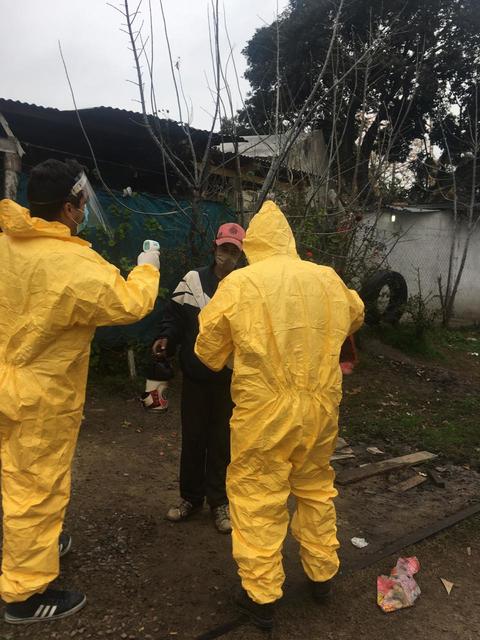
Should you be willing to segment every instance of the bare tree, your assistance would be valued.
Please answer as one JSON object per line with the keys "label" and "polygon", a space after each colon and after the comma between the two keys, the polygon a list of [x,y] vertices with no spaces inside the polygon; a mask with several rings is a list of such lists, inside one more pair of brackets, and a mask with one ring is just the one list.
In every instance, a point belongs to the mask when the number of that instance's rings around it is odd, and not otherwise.
{"label": "bare tree", "polygon": [[[374,53],[387,43],[392,31],[398,28],[398,18],[392,19],[391,23],[371,32],[369,40],[364,43],[360,43],[358,56],[345,67],[341,67],[338,62],[340,56],[335,55],[341,48],[342,44],[338,38],[338,33],[344,5],[344,0],[340,0],[335,14],[332,18],[332,26],[330,38],[325,57],[308,96],[294,116],[292,124],[281,138],[279,151],[274,155],[266,178],[258,195],[258,207],[260,207],[267,195],[271,191],[279,171],[291,150],[301,135],[310,130],[312,122],[322,106],[328,100],[333,101],[335,111],[341,89],[344,85],[346,78],[356,73],[360,66],[365,66],[364,80],[367,86],[368,81],[369,67]],[[338,172],[342,171],[339,159],[340,141],[336,131],[330,142],[336,155],[332,156],[331,160],[337,160],[336,165]],[[324,78],[331,65],[334,72],[334,81],[325,87]],[[276,130],[278,126],[278,91],[274,119]],[[358,176],[361,159],[358,155],[355,171]],[[282,79],[279,75],[279,67],[277,61],[277,89]],[[338,189],[341,180],[340,173],[338,173],[336,181]],[[364,100],[363,109],[366,114],[366,105]],[[281,45],[277,36],[277,47]],[[348,132],[344,131],[340,138]],[[367,130],[362,133],[367,134]]]}
{"label": "bare tree", "polygon": [[[220,17],[218,0],[211,0],[209,24],[212,65],[212,79],[208,84],[212,99],[213,108],[207,140],[202,150],[195,144],[188,105],[183,88],[180,66],[174,59],[163,1],[159,0],[163,30],[162,37],[167,46],[169,71],[175,91],[179,123],[184,133],[189,153],[188,160],[170,145],[156,117],[158,110],[154,79],[154,39],[156,34],[151,0],[148,0],[147,29],[141,18],[143,6],[147,0],[140,0],[133,11],[128,0],[122,0],[121,5],[113,7],[122,15],[124,31],[128,36],[135,66],[137,87],[144,125],[161,153],[165,172],[173,172],[183,184],[191,202],[192,246],[194,250],[194,235],[201,232],[200,202],[211,191],[212,181],[210,166],[214,133],[220,122],[228,118],[234,152],[215,166],[218,171],[224,165],[235,166],[233,187],[239,222],[244,223],[242,160],[240,156],[233,95],[228,80],[229,67],[233,69],[238,88],[238,76],[225,17],[224,30],[228,44],[226,61],[222,60],[220,42]],[[375,234],[382,203],[378,200],[373,225],[360,224],[359,203],[366,197],[363,190],[355,188],[346,202],[340,197],[343,176],[348,170],[341,165],[339,151],[347,132],[346,128],[329,139],[328,162],[324,175],[310,176],[290,171],[291,192],[303,191],[307,193],[298,223],[293,225],[301,242],[317,233],[316,244],[321,247],[323,256],[330,254],[331,259],[346,276],[379,249]],[[333,100],[334,109],[342,110],[341,96],[347,78],[351,73],[362,79],[364,97],[358,116],[361,123],[354,173],[354,183],[364,159],[359,155],[362,137],[368,134],[369,124],[376,115],[369,112],[366,98],[369,88],[370,71],[375,52],[384,45],[395,26],[395,20],[370,36],[355,60],[346,68],[340,64],[338,32],[344,1],[340,0],[332,22],[331,36],[325,59],[308,97],[296,114],[292,125],[284,132],[280,118],[280,89],[282,82],[280,63],[281,34],[277,10],[276,61],[276,98],[271,120],[274,139],[271,162],[257,195],[257,210],[274,188],[280,174],[286,170],[288,157],[299,138],[309,132],[315,115],[326,100]],[[401,127],[386,112],[377,129],[378,161],[373,169],[369,189],[389,166],[390,151],[401,132]],[[326,89],[323,80],[330,65],[334,70],[334,82]],[[407,118],[409,104],[396,118]],[[311,222],[312,214],[317,228],[312,230]],[[262,137],[268,141],[269,133]],[[323,206],[318,205],[323,197]]]}
{"label": "bare tree", "polygon": [[[340,66],[341,57],[337,51],[337,46],[332,46],[330,61],[334,84],[328,96],[333,121],[339,121],[343,112],[353,110],[360,125],[354,167],[342,165],[341,147],[349,133],[345,117],[343,129],[335,128],[328,141],[325,153],[325,162],[320,173],[300,177],[297,185],[292,185],[292,196],[284,201],[287,213],[295,233],[298,245],[307,253],[315,253],[315,259],[331,264],[349,282],[359,282],[371,272],[386,266],[389,256],[401,238],[398,233],[391,233],[379,240],[379,223],[384,212],[383,192],[381,188],[386,176],[392,174],[392,150],[401,138],[415,92],[412,92],[410,102],[406,101],[402,108],[392,115],[387,108],[383,107],[383,118],[376,127],[376,151],[369,167],[369,179],[360,189],[356,179],[365,160],[361,154],[362,142],[373,122],[378,121],[377,114],[368,109],[367,95],[372,91],[373,81],[370,74],[377,48],[385,45],[386,30],[380,34],[370,34],[363,51],[353,65],[346,69]],[[349,73],[355,74],[355,88],[347,105],[342,98],[346,92],[346,81]],[[318,95],[312,99],[317,110],[326,98],[325,91],[319,90]],[[281,166],[276,155],[272,160],[271,171],[279,172]],[[302,180],[304,195],[299,198],[294,189]],[[364,96],[358,110],[356,97],[357,81],[359,92]],[[416,56],[416,77],[419,73],[421,62],[421,51]],[[305,120],[299,134],[311,132]],[[342,189],[347,178],[353,184],[352,188]],[[396,24],[392,21],[391,35]]]}
{"label": "bare tree", "polygon": [[[233,109],[233,100],[227,78],[227,68],[231,52],[225,65],[222,59],[220,41],[220,19],[219,0],[211,0],[208,20],[212,65],[212,80],[209,84],[213,107],[210,125],[202,143],[198,139],[191,125],[192,115],[183,86],[180,61],[174,59],[165,9],[163,1],[159,0],[162,28],[162,37],[166,46],[168,61],[161,66],[167,68],[175,91],[178,122],[185,138],[186,153],[179,151],[178,146],[171,143],[158,117],[159,112],[154,73],[156,67],[154,42],[158,32],[151,0],[139,0],[133,9],[130,0],[124,0],[118,5],[109,4],[123,17],[122,29],[128,37],[130,50],[133,56],[136,78],[132,82],[136,86],[144,125],[154,143],[160,151],[163,165],[167,192],[179,208],[191,218],[191,249],[195,255],[195,237],[206,233],[201,214],[201,202],[206,196],[210,182],[210,161],[214,140],[219,136],[215,133],[220,127],[220,121],[226,102]],[[176,199],[170,187],[169,174],[173,174],[181,183],[190,203],[190,211],[186,212]],[[144,19],[144,8],[148,8]]]}
{"label": "bare tree", "polygon": [[459,187],[457,176],[457,167],[453,157],[448,136],[443,121],[439,120],[439,126],[442,132],[443,142],[452,180],[450,193],[444,194],[445,198],[451,201],[453,210],[452,230],[446,278],[446,282],[439,276],[438,283],[443,325],[449,327],[454,314],[455,302],[464,271],[467,258],[470,250],[472,237],[480,224],[480,214],[478,210],[477,195],[479,184],[477,173],[480,150],[480,143],[479,130],[480,124],[478,75],[472,88],[472,107],[466,120],[465,137],[466,148],[463,155],[470,160],[469,184],[466,195],[464,190]]}

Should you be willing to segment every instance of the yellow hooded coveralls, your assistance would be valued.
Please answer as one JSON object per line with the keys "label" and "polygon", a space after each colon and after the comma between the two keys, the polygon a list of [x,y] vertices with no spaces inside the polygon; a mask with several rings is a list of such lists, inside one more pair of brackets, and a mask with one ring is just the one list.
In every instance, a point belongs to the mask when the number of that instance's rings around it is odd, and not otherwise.
{"label": "yellow hooded coveralls", "polygon": [[227,492],[231,507],[233,553],[243,585],[251,599],[263,605],[281,598],[284,578],[281,550],[288,526],[287,499],[291,491],[296,497],[296,509],[292,522],[292,531],[299,543],[303,568],[310,579],[321,582],[332,578],[338,570],[336,527],[334,474],[329,462],[336,442],[342,379],[339,363],[340,349],[346,337],[358,329],[363,321],[363,304],[356,292],[348,289],[333,269],[300,260],[297,254],[293,235],[285,217],[273,202],[266,202],[249,226],[243,245],[250,266],[234,272],[223,280],[211,301],[199,314],[200,330],[195,349],[196,354],[212,370],[221,370],[233,352],[234,360],[232,395],[235,405],[231,423],[231,462],[227,474]]}
{"label": "yellow hooded coveralls", "polygon": [[70,469],[83,409],[91,340],[97,326],[133,323],[152,311],[158,291],[159,271],[150,265],[136,267],[125,281],[116,268],[91,249],[89,243],[71,235],[69,229],[61,223],[30,217],[28,210],[9,200],[1,200],[0,205],[0,319],[0,444],[3,517],[3,554],[0,594],[5,602],[23,601],[35,593],[43,591],[59,573],[59,552],[58,541],[70,492]]}

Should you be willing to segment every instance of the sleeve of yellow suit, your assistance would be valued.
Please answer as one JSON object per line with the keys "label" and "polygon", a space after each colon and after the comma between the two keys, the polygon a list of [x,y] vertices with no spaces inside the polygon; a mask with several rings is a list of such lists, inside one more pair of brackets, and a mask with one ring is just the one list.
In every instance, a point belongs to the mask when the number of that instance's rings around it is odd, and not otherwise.
{"label": "sleeve of yellow suit", "polygon": [[364,304],[357,292],[353,289],[349,289],[341,278],[333,268],[321,266],[320,269],[327,274],[331,285],[335,288],[331,290],[340,288],[343,292],[345,296],[349,307],[350,323],[350,328],[348,334],[350,336],[360,329],[364,322]]}
{"label": "sleeve of yellow suit", "polygon": [[76,325],[103,326],[134,323],[144,317],[153,309],[158,293],[160,272],[151,265],[136,266],[125,280],[118,269],[93,251],[82,247],[78,251],[76,260],[72,262],[71,255],[65,261],[64,256],[52,257],[57,263],[57,269],[67,273],[68,285],[64,288],[63,303],[57,307],[54,319],[55,324],[61,327]]}
{"label": "sleeve of yellow suit", "polygon": [[351,326],[350,330],[349,335],[351,335],[360,329],[364,322],[364,304],[357,292],[353,290],[346,288],[346,290],[350,308]]}
{"label": "sleeve of yellow suit", "polygon": [[159,281],[160,275],[158,270],[151,265],[142,265],[134,268],[126,280],[121,275],[115,267],[105,283],[99,298],[99,303],[93,315],[93,323],[97,326],[134,323],[152,311],[158,294]]}
{"label": "sleeve of yellow suit", "polygon": [[228,280],[220,283],[217,291],[210,302],[201,310],[199,317],[199,325],[200,329],[195,346],[195,353],[204,364],[214,371],[220,371],[225,367],[233,351],[233,345],[229,320],[236,304],[237,288]]}

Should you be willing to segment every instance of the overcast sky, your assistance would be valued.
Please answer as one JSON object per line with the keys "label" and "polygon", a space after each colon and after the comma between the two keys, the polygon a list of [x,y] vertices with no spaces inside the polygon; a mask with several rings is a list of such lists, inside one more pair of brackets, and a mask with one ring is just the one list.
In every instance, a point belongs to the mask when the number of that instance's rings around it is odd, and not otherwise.
{"label": "overcast sky", "polygon": [[[57,40],[61,41],[79,108],[104,105],[138,111],[138,89],[126,80],[135,80],[135,74],[127,36],[120,31],[122,17],[103,0],[0,0],[0,16],[2,27],[0,42],[0,97],[63,109],[73,109],[72,102],[58,50]],[[193,125],[209,129],[213,107],[205,74],[212,78],[207,11],[209,0],[164,0],[173,57],[179,64],[185,94],[193,106]],[[230,38],[234,47],[234,57],[241,76],[246,65],[241,51],[256,29],[275,19],[277,0],[223,0],[223,5]],[[170,117],[179,118],[166,53],[158,0],[151,0],[155,13],[155,84],[158,108],[170,110]],[[231,64],[229,80],[237,107],[242,106]],[[222,15],[221,38],[228,58],[227,45]],[[240,78],[241,90],[245,94],[248,89],[248,83]],[[144,17],[148,18],[148,0],[143,0]],[[280,11],[288,4],[287,0],[278,0]],[[131,0],[134,9],[139,0]],[[124,2],[111,1],[119,6]]]}

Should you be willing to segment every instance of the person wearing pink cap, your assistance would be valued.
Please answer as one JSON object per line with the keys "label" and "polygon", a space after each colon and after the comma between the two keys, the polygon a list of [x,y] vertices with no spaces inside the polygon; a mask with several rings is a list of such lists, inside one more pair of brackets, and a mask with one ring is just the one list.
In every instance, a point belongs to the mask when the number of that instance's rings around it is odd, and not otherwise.
{"label": "person wearing pink cap", "polygon": [[180,464],[180,501],[171,506],[166,515],[167,519],[174,522],[183,521],[202,509],[206,498],[216,527],[220,533],[231,533],[230,515],[226,490],[226,470],[230,460],[230,438],[229,423],[233,408],[230,389],[232,371],[227,365],[220,372],[213,372],[200,362],[194,352],[194,345],[199,332],[198,315],[214,295],[220,281],[235,269],[243,250],[244,229],[236,223],[225,223],[218,229],[214,246],[214,259],[211,265],[189,271],[179,283],[166,307],[159,329],[158,337],[152,348],[154,357],[142,399],[146,409],[153,410],[162,410],[162,398],[158,392],[160,382],[155,380],[155,369],[163,364],[178,351],[183,376],[181,402],[182,444]]}

